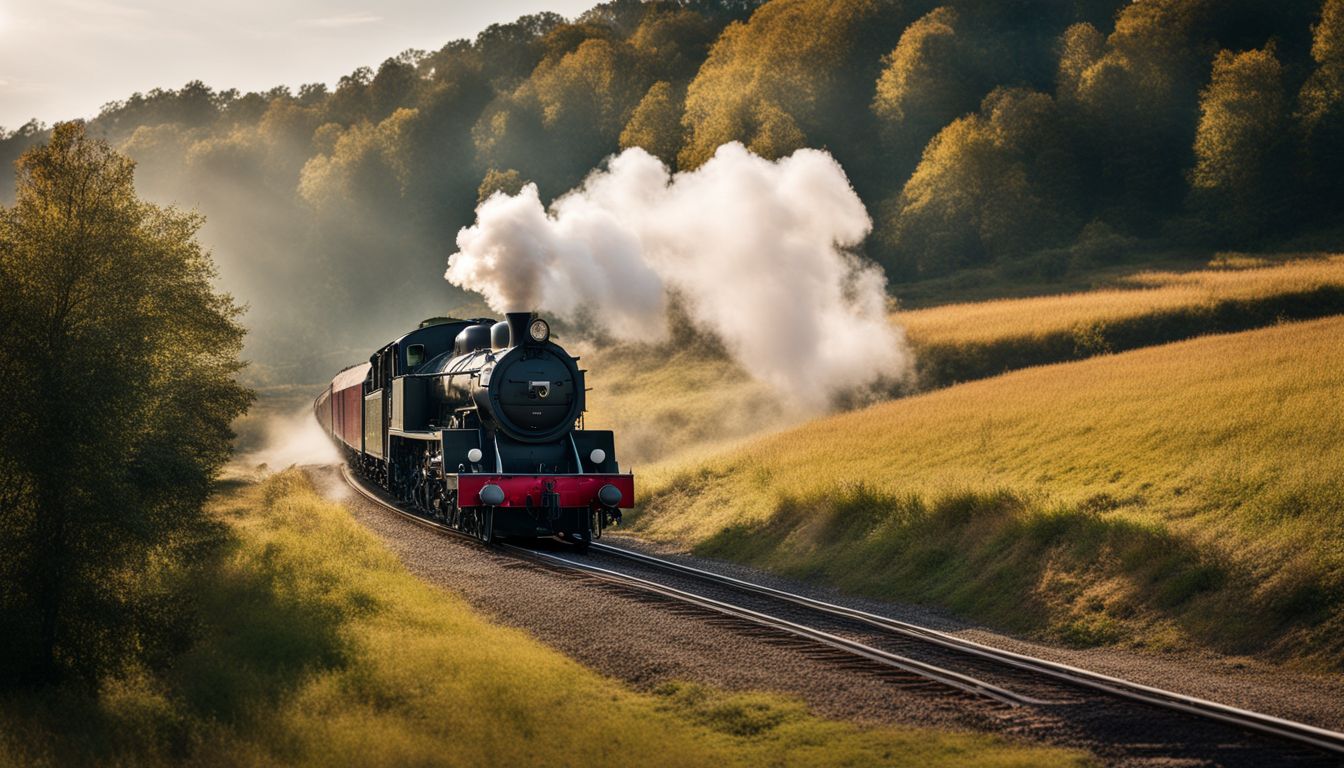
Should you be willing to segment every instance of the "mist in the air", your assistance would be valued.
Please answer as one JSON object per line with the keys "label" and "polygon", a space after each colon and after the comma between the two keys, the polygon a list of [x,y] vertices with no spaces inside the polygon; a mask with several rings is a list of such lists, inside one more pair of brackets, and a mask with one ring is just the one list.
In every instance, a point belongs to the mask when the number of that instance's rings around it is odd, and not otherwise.
{"label": "mist in the air", "polygon": [[253,445],[242,451],[235,459],[235,464],[250,471],[273,472],[296,466],[340,464],[341,458],[334,445],[313,416],[312,406],[306,402],[299,407],[286,412],[268,414],[259,425],[260,434],[252,437]]}
{"label": "mist in the air", "polygon": [[652,342],[668,338],[668,297],[676,295],[696,329],[715,336],[748,373],[798,404],[821,408],[839,396],[905,374],[910,360],[902,331],[888,322],[884,275],[851,253],[869,233],[873,224],[840,165],[827,152],[805,149],[775,161],[760,158],[738,143],[729,143],[697,170],[672,174],[661,161],[639,148],[627,149],[546,208],[533,184],[514,196],[497,193],[478,206],[476,224],[461,230],[445,276],[452,284],[481,293],[495,311],[539,310],[593,324],[620,340]]}

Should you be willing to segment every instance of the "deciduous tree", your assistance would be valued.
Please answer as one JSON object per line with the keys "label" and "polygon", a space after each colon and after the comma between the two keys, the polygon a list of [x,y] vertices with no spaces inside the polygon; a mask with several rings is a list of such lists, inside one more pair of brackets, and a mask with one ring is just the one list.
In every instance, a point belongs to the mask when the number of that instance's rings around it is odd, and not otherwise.
{"label": "deciduous tree", "polygon": [[200,217],[142,202],[135,194],[132,162],[86,134],[81,122],[57,125],[49,142],[25,153],[19,163],[16,204],[0,210],[0,368],[8,389],[6,418],[0,421],[0,597],[6,628],[0,635],[0,679],[50,679],[71,675],[87,680],[170,645],[186,614],[173,605],[168,579],[200,539],[205,520],[201,509],[215,474],[230,453],[230,422],[245,410],[251,394],[236,382],[243,334],[232,298],[215,292],[212,260],[195,239]]}
{"label": "deciduous tree", "polygon": [[1191,173],[1192,200],[1212,227],[1210,235],[1217,242],[1231,242],[1260,233],[1283,213],[1289,192],[1283,185],[1289,168],[1286,137],[1287,112],[1280,65],[1271,48],[1235,53],[1222,50],[1214,60],[1211,81],[1200,95],[1200,119],[1194,143],[1196,162]]}

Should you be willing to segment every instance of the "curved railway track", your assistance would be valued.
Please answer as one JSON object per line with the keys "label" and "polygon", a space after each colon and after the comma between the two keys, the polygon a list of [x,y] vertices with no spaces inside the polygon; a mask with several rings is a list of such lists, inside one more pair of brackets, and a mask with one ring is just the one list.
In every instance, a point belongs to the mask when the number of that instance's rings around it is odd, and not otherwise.
{"label": "curved railway track", "polygon": [[[622,589],[634,590],[766,629],[962,695],[990,701],[998,707],[1048,710],[1089,704],[1089,700],[1107,700],[1176,713],[1291,742],[1344,761],[1344,733],[1213,702],[990,646],[926,627],[851,608],[595,541],[584,556],[499,544],[493,546],[543,566],[568,570]],[[348,484],[368,500],[419,525],[481,545],[478,540],[401,507],[363,485],[342,466],[342,474]],[[629,565],[623,570],[596,564],[604,558]],[[695,585],[709,588],[716,596],[689,591]],[[669,577],[656,580],[649,573]]]}

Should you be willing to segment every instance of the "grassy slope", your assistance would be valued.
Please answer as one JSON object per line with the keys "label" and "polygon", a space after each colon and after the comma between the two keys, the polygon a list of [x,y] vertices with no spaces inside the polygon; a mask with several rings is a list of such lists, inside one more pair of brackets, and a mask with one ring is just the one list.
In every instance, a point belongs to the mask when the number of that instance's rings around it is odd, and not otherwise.
{"label": "grassy slope", "polygon": [[644,474],[640,530],[657,537],[693,543],[700,552],[745,561],[872,595],[940,604],[1005,627],[1083,644],[1125,641],[1162,647],[1194,643],[1344,668],[1344,410],[1344,319],[1329,319],[1216,337],[1012,373],[810,423],[708,459],[664,466]]}
{"label": "grassy slope", "polygon": [[1107,288],[1053,296],[953,304],[895,314],[894,320],[905,327],[918,356],[921,384],[928,388],[990,376],[1009,370],[1148,346],[1210,333],[1262,327],[1284,319],[1305,319],[1344,313],[1344,255],[1282,261],[1224,259],[1214,262],[1219,268],[1181,272],[1146,271],[1113,280]]}
{"label": "grassy slope", "polygon": [[618,453],[625,465],[663,459],[690,450],[700,453],[770,429],[797,423],[799,417],[790,413],[767,386],[750,378],[720,351],[698,347],[671,349],[656,347],[624,346],[583,353],[582,362],[590,372],[585,425],[593,429],[611,429],[616,432]]}
{"label": "grassy slope", "polygon": [[[1344,314],[1344,255],[1278,260],[1221,258],[1209,268],[1182,272],[1156,271],[1104,275],[1104,288],[1060,295],[956,304],[898,313],[892,319],[906,327],[918,363],[921,386],[930,388],[997,375],[1005,371],[1153,345],[1209,333],[1262,327],[1282,320]],[[589,427],[616,429],[622,458],[640,463],[710,450],[730,442],[799,422],[803,417],[782,404],[769,389],[746,376],[736,364],[708,347],[651,348],[625,345],[583,352],[583,362],[590,370]]]}
{"label": "grassy slope", "polygon": [[0,697],[0,764],[421,765],[1068,765],[1082,762],[1074,753],[1024,748],[981,736],[910,729],[866,728],[815,719],[796,703],[760,695],[726,694],[694,686],[668,686],[655,694],[636,694],[540,645],[521,632],[487,624],[458,600],[409,576],[394,557],[338,505],[323,501],[301,475],[291,470],[260,485],[235,485],[215,505],[231,533],[215,561],[201,564],[202,640],[161,674],[142,673],[107,685],[96,701],[70,691]]}

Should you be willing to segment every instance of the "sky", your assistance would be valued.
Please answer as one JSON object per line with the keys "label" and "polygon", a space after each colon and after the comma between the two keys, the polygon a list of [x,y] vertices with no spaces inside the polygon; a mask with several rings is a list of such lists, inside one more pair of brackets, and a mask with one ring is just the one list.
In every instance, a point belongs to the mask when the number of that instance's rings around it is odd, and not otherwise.
{"label": "sky", "polygon": [[0,0],[0,125],[12,130],[33,117],[46,122],[96,115],[103,104],[157,87],[177,88],[196,78],[217,89],[265,90],[274,86],[323,81],[329,85],[361,65],[372,67],[408,48],[436,49],[454,38],[471,38],[490,23],[511,21],[521,15],[549,9],[570,18],[597,4],[598,0],[404,0],[355,2],[310,0]]}

